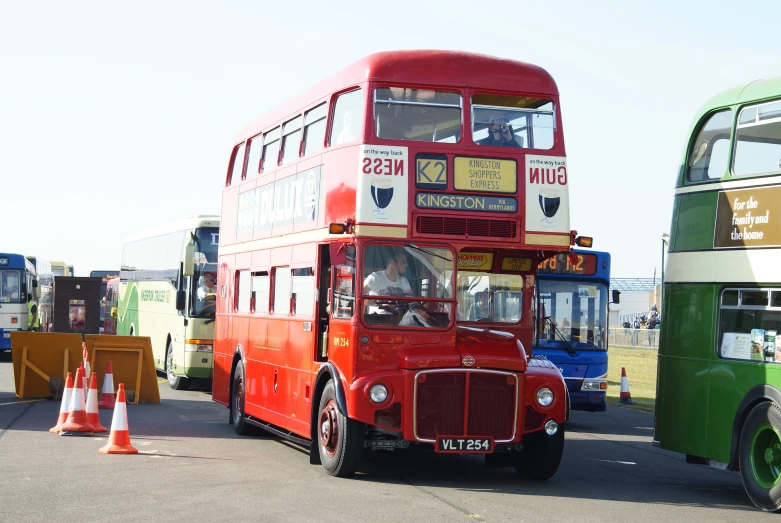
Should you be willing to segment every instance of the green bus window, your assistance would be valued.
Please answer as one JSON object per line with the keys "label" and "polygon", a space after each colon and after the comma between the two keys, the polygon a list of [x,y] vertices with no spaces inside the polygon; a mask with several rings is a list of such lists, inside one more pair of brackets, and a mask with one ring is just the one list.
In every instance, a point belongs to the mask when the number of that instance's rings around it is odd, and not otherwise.
{"label": "green bus window", "polygon": [[730,133],[733,117],[732,109],[727,109],[711,114],[707,119],[692,144],[688,164],[688,182],[700,182],[720,179],[726,174],[728,165],[729,155]]}
{"label": "green bus window", "polygon": [[763,174],[771,174],[781,172],[781,102],[773,102],[743,109],[740,116],[736,134],[736,142],[733,172],[734,176],[743,176]]}
{"label": "green bus window", "polygon": [[723,291],[719,313],[719,340],[718,353],[721,358],[747,360],[771,363],[781,363],[781,347],[777,347],[776,336],[781,327],[781,292],[765,289],[728,289]]}

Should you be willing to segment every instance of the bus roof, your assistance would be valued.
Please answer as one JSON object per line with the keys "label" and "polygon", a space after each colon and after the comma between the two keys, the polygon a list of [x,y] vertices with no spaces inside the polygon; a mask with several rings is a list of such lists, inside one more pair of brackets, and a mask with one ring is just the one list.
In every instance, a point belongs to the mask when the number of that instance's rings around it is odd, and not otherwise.
{"label": "bus roof", "polygon": [[12,253],[0,253],[0,260],[8,260],[0,266],[0,269],[26,269],[35,274],[35,266],[23,255]]}
{"label": "bus roof", "polygon": [[760,101],[778,96],[781,91],[781,77],[757,80],[738,86],[728,89],[717,94],[704,103],[697,114],[695,121],[695,125],[701,118],[705,114],[714,109],[726,107],[742,103],[748,103]]}
{"label": "bus roof", "polygon": [[126,243],[146,238],[158,236],[182,230],[193,229],[200,227],[219,227],[220,221],[219,215],[198,215],[179,220],[137,232],[130,235],[125,238]]}
{"label": "bus roof", "polygon": [[237,138],[238,143],[338,91],[368,81],[381,81],[414,85],[435,85],[484,89],[488,91],[518,92],[551,96],[559,94],[555,81],[545,69],[532,64],[480,54],[445,50],[401,50],[375,53],[362,58],[289,100],[281,104],[243,128]]}

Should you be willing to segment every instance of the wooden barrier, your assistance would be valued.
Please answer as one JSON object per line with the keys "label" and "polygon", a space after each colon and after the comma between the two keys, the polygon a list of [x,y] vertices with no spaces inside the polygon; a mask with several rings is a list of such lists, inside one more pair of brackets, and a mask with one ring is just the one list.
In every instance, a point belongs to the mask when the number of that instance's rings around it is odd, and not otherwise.
{"label": "wooden barrier", "polygon": [[85,342],[87,346],[92,371],[98,374],[98,382],[102,384],[108,359],[112,361],[113,381],[117,390],[119,383],[125,383],[125,390],[133,390],[135,395],[133,403],[160,403],[160,397],[156,371],[154,363],[150,338],[146,337],[102,335],[85,335]]}
{"label": "wooden barrier", "polygon": [[64,380],[69,371],[75,374],[78,363],[82,361],[81,351],[82,351],[80,334],[21,332],[11,332],[12,360],[16,396],[23,399],[48,397],[52,395],[50,382],[53,377],[60,377]]}

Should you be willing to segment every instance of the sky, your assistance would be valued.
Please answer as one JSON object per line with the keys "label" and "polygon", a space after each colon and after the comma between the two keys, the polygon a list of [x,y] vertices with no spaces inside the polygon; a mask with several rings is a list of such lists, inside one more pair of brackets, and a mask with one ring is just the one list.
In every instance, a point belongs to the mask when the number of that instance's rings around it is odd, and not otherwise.
{"label": "sky", "polygon": [[699,107],[716,92],[751,81],[781,75],[781,47],[773,21],[781,18],[781,2],[722,5],[702,1],[649,3],[598,1],[468,3],[456,0],[394,4],[332,1],[263,2],[137,1],[130,4],[70,1],[0,2],[3,14],[0,20],[0,250],[68,262],[81,277],[96,269],[117,269],[120,264],[123,238],[139,230],[197,214],[220,214],[222,183],[234,137],[245,124],[348,64],[373,52],[398,49],[447,49],[481,53],[537,64],[550,72],[559,87],[570,184],[571,226],[582,235],[594,236],[594,248],[612,253],[613,276],[651,278],[662,264],[662,233],[669,232],[676,176],[692,120]]}

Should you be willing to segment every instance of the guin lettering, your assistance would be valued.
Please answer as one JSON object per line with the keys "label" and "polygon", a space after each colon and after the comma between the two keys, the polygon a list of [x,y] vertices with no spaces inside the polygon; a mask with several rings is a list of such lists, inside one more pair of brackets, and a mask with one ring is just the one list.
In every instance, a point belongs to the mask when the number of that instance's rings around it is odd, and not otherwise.
{"label": "guin lettering", "polygon": [[567,185],[567,170],[565,166],[552,167],[554,168],[542,167],[533,167],[529,169],[529,183],[533,184],[552,185],[557,184],[562,186]]}

